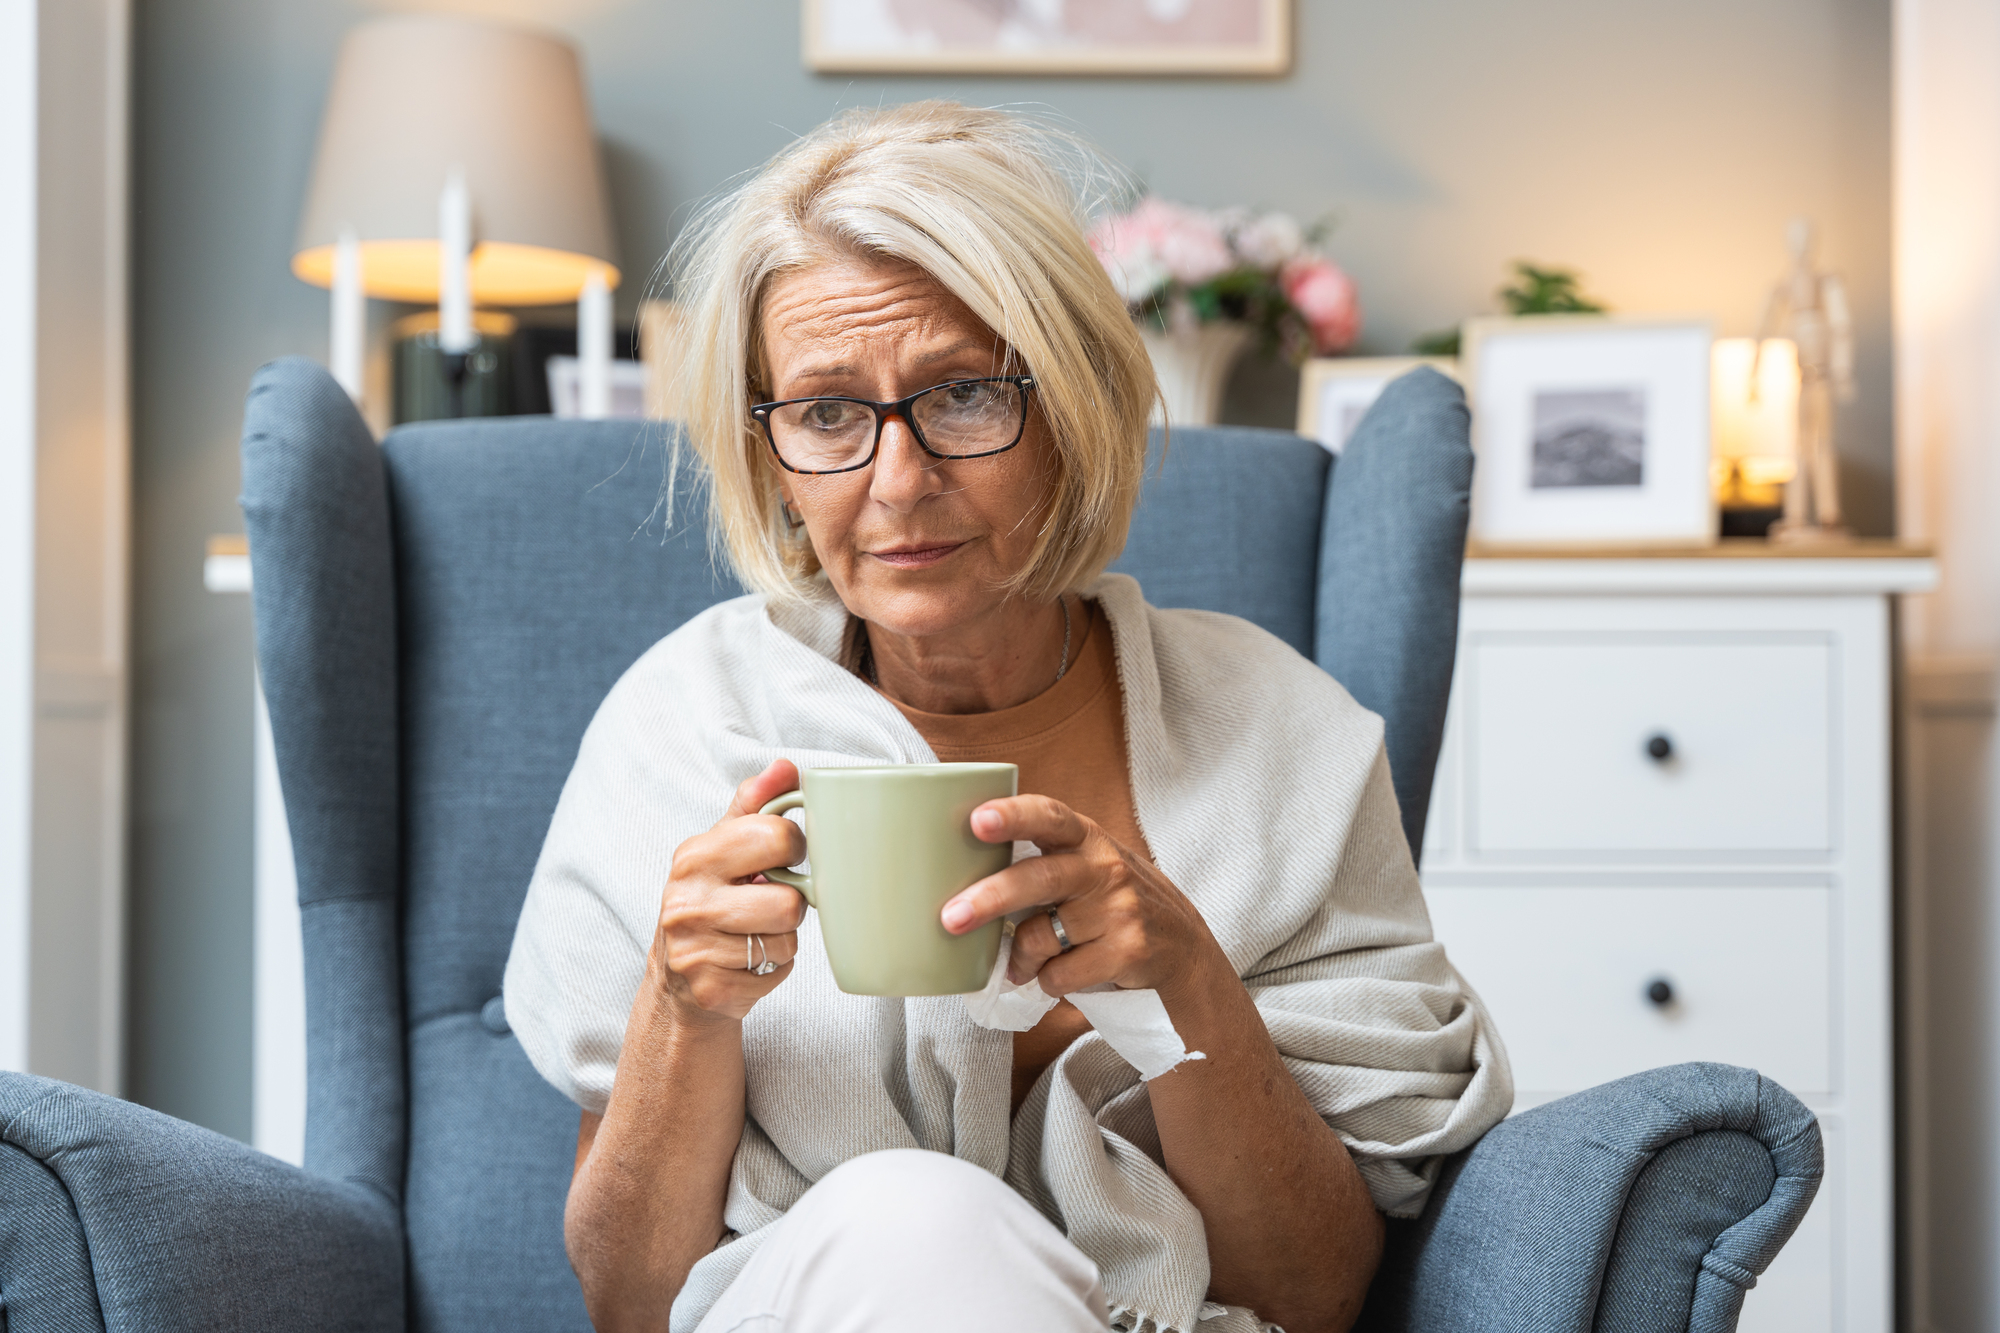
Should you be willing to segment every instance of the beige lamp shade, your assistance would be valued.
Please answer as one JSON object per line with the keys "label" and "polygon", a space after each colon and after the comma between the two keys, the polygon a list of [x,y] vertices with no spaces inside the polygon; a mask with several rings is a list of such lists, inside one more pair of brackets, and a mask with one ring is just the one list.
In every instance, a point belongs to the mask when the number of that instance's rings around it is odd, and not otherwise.
{"label": "beige lamp shade", "polygon": [[450,172],[462,172],[472,199],[475,242],[469,271],[473,301],[491,305],[534,305],[576,301],[592,268],[604,270],[608,286],[619,282],[602,173],[579,60],[572,46],[551,35],[462,17],[424,14],[389,17],[359,25],[346,38],[335,66],[292,266],[297,277],[320,287],[332,286],[335,243],[350,229],[361,242],[363,286],[371,297],[431,303],[439,296],[439,199]]}

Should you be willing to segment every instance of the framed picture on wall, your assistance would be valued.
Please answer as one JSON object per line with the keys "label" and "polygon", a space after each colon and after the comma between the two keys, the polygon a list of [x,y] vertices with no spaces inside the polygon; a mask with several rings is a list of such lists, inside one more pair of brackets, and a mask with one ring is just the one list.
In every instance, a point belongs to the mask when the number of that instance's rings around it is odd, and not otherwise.
{"label": "framed picture on wall", "polygon": [[1716,541],[1716,520],[1710,476],[1709,403],[1711,324],[1700,318],[1676,319],[1548,315],[1467,321],[1463,331],[1463,376],[1472,404],[1475,455],[1471,540],[1486,546],[1706,546]]}
{"label": "framed picture on wall", "polygon": [[1458,364],[1453,358],[1408,356],[1376,358],[1315,358],[1306,362],[1301,371],[1297,433],[1318,442],[1338,456],[1357,425],[1389,382],[1420,366],[1429,366],[1455,378]]}
{"label": "framed picture on wall", "polygon": [[802,0],[803,47],[807,67],[820,72],[881,73],[887,72],[1073,74],[1147,73],[1283,75],[1291,69],[1292,0]]}

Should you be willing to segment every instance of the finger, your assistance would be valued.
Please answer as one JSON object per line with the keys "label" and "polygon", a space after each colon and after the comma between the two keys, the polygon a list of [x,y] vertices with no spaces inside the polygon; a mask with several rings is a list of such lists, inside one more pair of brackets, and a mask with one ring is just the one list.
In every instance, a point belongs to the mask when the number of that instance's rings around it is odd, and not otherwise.
{"label": "finger", "polygon": [[[1017,925],[1008,969],[1010,981],[1017,986],[1038,975],[1046,963],[1064,953],[1046,912],[1035,914]],[[1088,941],[1079,924],[1083,913],[1064,911],[1062,920],[1073,949]]]}
{"label": "finger", "polygon": [[723,817],[723,821],[754,813],[775,798],[797,788],[800,784],[798,769],[794,763],[786,758],[773,761],[765,770],[739,785],[729,806]]}
{"label": "finger", "polygon": [[1045,852],[1067,849],[1081,845],[1095,830],[1095,826],[1061,802],[1042,795],[1027,795],[989,801],[977,808],[970,818],[974,834],[984,842],[1031,841]]}
{"label": "finger", "polygon": [[1055,854],[1025,859],[968,887],[943,905],[940,918],[947,931],[960,935],[1021,909],[1064,902],[1086,889],[1089,866],[1082,856]]}
{"label": "finger", "polygon": [[798,825],[782,817],[751,814],[735,817],[683,843],[675,854],[671,874],[676,880],[707,876],[731,882],[747,880],[766,870],[795,864],[806,857],[806,839]]}
{"label": "finger", "polygon": [[659,915],[659,930],[672,945],[694,947],[713,935],[781,934],[795,930],[804,918],[804,898],[790,887],[775,885],[728,885],[690,892],[664,894]]}
{"label": "finger", "polygon": [[782,967],[794,961],[799,950],[796,932],[782,931],[770,933],[737,933],[716,932],[675,951],[673,962],[675,969],[684,973],[698,967],[749,974],[760,963],[768,961]]}
{"label": "finger", "polygon": [[737,935],[789,933],[796,930],[804,918],[806,905],[803,895],[788,886],[768,884],[732,886],[713,896],[705,920],[708,927],[720,933]]}
{"label": "finger", "polygon": [[1079,946],[1044,963],[1036,974],[1036,980],[1045,994],[1055,998],[1061,998],[1088,987],[1116,979],[1116,965],[1109,949],[1101,945]]}

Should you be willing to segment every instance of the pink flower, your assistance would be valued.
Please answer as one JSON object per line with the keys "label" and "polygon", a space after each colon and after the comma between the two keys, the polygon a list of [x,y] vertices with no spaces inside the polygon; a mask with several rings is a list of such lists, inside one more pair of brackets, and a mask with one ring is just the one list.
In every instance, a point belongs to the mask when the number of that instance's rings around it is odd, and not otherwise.
{"label": "pink flower", "polygon": [[1169,280],[1193,287],[1228,272],[1236,264],[1219,220],[1209,214],[1148,196],[1126,214],[1100,219],[1089,232],[1089,242],[1126,302],[1137,304],[1156,294]]}
{"label": "pink flower", "polygon": [[1129,306],[1143,303],[1171,280],[1171,275],[1158,253],[1152,236],[1128,215],[1099,218],[1086,237],[1121,297]]}
{"label": "pink flower", "polygon": [[1266,270],[1275,269],[1299,256],[1304,248],[1304,232],[1298,222],[1287,214],[1274,212],[1251,216],[1240,211],[1228,223],[1230,239],[1237,253],[1252,266]]}
{"label": "pink flower", "polygon": [[1347,274],[1326,257],[1308,252],[1284,266],[1279,275],[1280,287],[1305,320],[1312,334],[1315,352],[1324,355],[1345,351],[1353,345],[1360,331],[1361,315],[1355,284]]}
{"label": "pink flower", "polygon": [[1227,272],[1237,264],[1221,227],[1213,217],[1200,211],[1148,199],[1134,213],[1147,212],[1146,225],[1157,229],[1156,249],[1161,260],[1175,279],[1185,286],[1197,286]]}

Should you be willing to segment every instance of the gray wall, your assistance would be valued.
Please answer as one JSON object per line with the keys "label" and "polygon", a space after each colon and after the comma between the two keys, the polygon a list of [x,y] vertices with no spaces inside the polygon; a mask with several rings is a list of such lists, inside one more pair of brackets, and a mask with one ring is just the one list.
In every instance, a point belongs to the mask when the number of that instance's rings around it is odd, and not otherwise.
{"label": "gray wall", "polygon": [[[1415,334],[1491,308],[1505,262],[1523,256],[1580,267],[1591,289],[1622,311],[1711,314],[1725,333],[1750,333],[1764,291],[1782,269],[1784,224],[1800,213],[1822,223],[1826,259],[1848,276],[1861,331],[1861,397],[1839,426],[1852,512],[1864,532],[1887,533],[1890,521],[1889,0],[1399,0],[1299,0],[1297,72],[1284,80],[816,78],[800,68],[796,0],[493,0],[448,8],[545,23],[570,33],[585,52],[613,183],[631,304],[687,205],[841,107],[938,95],[1058,112],[1166,195],[1202,204],[1252,203],[1341,218],[1331,249],[1359,280],[1368,319],[1363,350],[1400,352]],[[288,276],[287,254],[335,44],[347,25],[398,5],[340,0],[154,0],[137,7],[137,666],[131,1090],[138,1099],[241,1137],[249,1134],[250,632],[246,602],[202,592],[199,559],[206,534],[238,530],[236,441],[241,392],[258,362],[290,351],[325,356],[325,297]],[[1290,421],[1290,376],[1254,365],[1238,376],[1228,411],[1239,420]]]}

